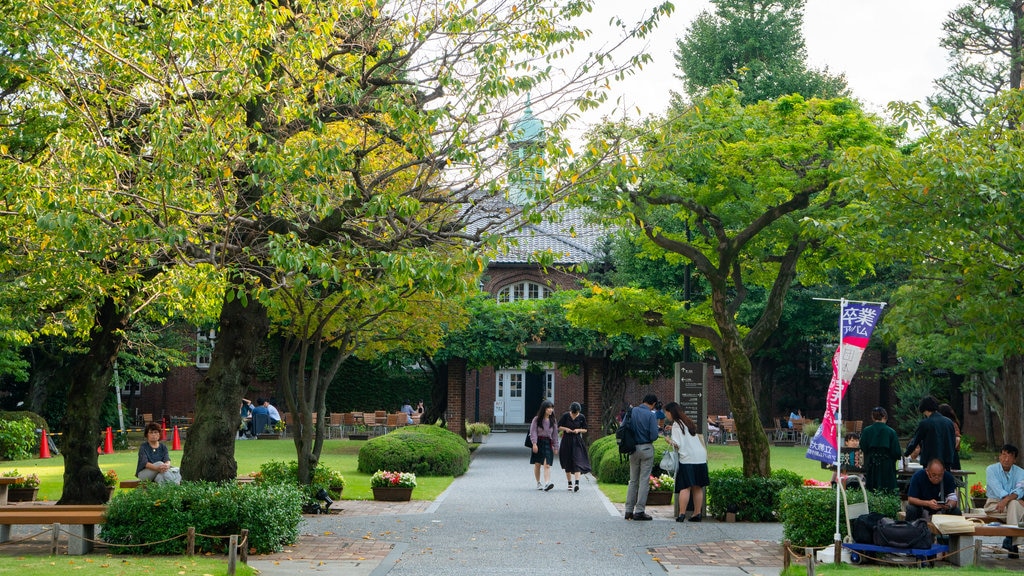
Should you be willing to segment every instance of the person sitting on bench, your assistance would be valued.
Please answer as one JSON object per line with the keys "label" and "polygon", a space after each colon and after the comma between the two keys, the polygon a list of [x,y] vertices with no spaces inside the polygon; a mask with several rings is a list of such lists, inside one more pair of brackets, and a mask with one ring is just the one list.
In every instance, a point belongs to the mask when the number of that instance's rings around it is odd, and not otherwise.
{"label": "person sitting on bench", "polygon": [[140,480],[161,483],[169,482],[179,484],[181,480],[180,472],[175,468],[171,468],[169,454],[166,444],[160,442],[161,430],[160,425],[151,421],[145,428],[146,441],[140,446],[136,473],[136,477]]}
{"label": "person sitting on bench", "polygon": [[920,518],[929,520],[933,514],[947,514],[962,515],[958,505],[957,489],[955,478],[946,470],[942,460],[935,458],[930,461],[926,467],[916,472],[911,478],[907,494],[906,521],[911,522]]}
{"label": "person sitting on bench", "polygon": [[[998,517],[1005,515],[1005,524],[1012,526],[1019,526],[1024,519],[1024,506],[1021,501],[1024,496],[1024,469],[1015,464],[1018,454],[1018,450],[1013,444],[1004,444],[1001,449],[998,462],[986,467],[986,496],[985,513]],[[1019,546],[1024,543],[1024,538],[1015,538],[1011,540],[1008,536],[1003,543],[1003,548],[1008,550],[1012,554],[1019,554]]]}

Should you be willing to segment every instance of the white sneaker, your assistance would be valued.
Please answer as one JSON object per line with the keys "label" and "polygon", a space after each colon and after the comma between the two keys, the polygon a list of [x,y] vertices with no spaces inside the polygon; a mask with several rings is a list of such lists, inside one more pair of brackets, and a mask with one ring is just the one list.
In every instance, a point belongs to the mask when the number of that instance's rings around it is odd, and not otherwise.
{"label": "white sneaker", "polygon": [[544,487],[542,483],[538,481],[537,484],[537,490],[544,490]]}

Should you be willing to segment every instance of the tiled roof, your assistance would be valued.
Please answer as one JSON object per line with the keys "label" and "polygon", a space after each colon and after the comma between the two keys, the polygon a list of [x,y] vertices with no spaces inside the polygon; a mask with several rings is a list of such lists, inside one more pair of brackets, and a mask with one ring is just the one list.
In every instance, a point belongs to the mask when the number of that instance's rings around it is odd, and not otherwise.
{"label": "tiled roof", "polygon": [[612,229],[602,225],[587,221],[588,211],[581,209],[570,209],[562,208],[557,221],[526,224],[519,227],[507,227],[501,232],[509,241],[500,253],[492,257],[492,264],[524,264],[538,260],[534,254],[552,252],[555,264],[568,265],[597,260],[600,256],[600,244],[602,239],[611,233]]}

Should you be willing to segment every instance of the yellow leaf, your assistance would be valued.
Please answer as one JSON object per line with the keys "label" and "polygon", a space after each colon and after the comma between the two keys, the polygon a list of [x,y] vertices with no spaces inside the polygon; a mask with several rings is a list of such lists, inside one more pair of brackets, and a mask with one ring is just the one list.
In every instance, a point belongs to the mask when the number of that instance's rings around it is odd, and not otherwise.
{"label": "yellow leaf", "polygon": [[223,173],[223,177],[226,179],[230,179],[232,176],[232,172],[230,168],[228,167],[224,167]]}

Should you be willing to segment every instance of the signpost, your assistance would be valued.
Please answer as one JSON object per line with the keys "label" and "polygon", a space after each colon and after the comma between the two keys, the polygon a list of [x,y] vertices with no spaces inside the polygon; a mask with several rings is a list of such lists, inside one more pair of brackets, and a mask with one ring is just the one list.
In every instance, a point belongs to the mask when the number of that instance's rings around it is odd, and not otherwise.
{"label": "signpost", "polygon": [[675,364],[675,398],[684,413],[694,420],[702,431],[706,432],[707,419],[706,418],[707,405],[705,377],[706,373],[706,363],[680,362]]}

